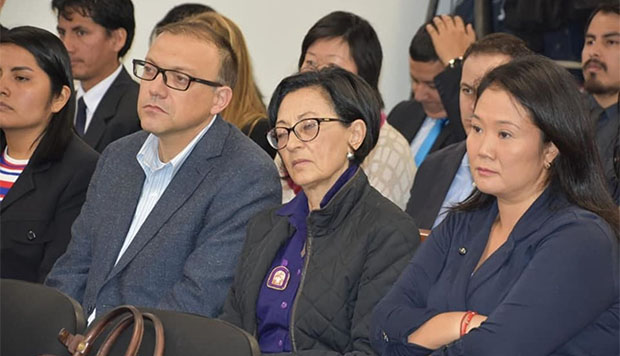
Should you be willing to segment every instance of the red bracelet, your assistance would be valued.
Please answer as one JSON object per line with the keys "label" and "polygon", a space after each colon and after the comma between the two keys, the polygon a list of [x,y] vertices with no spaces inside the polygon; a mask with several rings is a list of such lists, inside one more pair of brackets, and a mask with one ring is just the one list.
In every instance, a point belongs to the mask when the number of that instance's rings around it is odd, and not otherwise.
{"label": "red bracelet", "polygon": [[461,320],[460,327],[460,337],[463,337],[467,332],[467,328],[473,318],[477,313],[473,311],[467,311],[463,316]]}

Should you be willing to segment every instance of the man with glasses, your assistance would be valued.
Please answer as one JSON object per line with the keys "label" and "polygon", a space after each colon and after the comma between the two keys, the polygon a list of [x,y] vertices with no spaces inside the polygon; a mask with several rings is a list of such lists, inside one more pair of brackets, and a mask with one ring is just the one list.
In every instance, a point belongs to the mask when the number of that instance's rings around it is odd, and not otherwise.
{"label": "man with glasses", "polygon": [[134,35],[135,25],[133,3],[129,0],[52,0],[52,6],[58,13],[58,21],[57,30],[71,58],[71,65],[74,78],[80,81],[77,87],[77,108],[74,124],[77,132],[88,145],[101,152],[109,143],[141,129],[136,110],[136,104],[138,93],[138,85],[130,76],[119,60],[129,51]]}
{"label": "man with glasses", "polygon": [[246,222],[256,213],[280,202],[280,187],[276,169],[268,155],[248,138],[218,115],[230,102],[236,78],[236,59],[229,42],[200,22],[180,22],[160,28],[145,60],[134,60],[134,74],[141,79],[138,101],[138,112],[144,132],[136,133],[111,144],[101,157],[80,215],[73,226],[73,238],[66,253],[59,259],[45,283],[57,288],[81,302],[91,321],[115,306],[126,304],[182,311],[213,317],[218,314],[227,292],[244,239]]}

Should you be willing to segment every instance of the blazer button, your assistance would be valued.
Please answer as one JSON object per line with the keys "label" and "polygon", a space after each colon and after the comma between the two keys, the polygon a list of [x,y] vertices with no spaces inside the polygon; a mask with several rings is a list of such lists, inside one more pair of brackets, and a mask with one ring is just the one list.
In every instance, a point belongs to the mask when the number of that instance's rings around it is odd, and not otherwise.
{"label": "blazer button", "polygon": [[29,230],[27,234],[27,239],[30,241],[34,241],[32,240],[36,239],[36,233],[34,231],[30,230]]}
{"label": "blazer button", "polygon": [[385,332],[386,331],[382,331],[382,337],[384,341],[384,342],[388,343],[389,342],[389,338]]}

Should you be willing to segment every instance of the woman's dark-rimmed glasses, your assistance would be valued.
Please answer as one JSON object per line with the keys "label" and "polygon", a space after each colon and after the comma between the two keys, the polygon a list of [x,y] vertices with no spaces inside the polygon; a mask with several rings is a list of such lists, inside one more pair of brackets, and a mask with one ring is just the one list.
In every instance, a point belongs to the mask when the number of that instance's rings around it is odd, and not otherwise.
{"label": "woman's dark-rimmed glasses", "polygon": [[298,139],[303,142],[308,142],[314,140],[319,134],[320,123],[325,122],[331,122],[336,121],[341,122],[345,122],[344,120],[337,118],[306,118],[301,120],[291,127],[290,128],[278,126],[270,130],[267,134],[267,140],[273,148],[279,150],[285,148],[288,142],[290,132],[293,132]]}

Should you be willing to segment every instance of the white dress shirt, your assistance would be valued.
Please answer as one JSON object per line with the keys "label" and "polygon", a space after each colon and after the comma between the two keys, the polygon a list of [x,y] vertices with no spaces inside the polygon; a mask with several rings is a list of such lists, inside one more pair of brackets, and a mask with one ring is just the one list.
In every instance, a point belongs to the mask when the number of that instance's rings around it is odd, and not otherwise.
{"label": "white dress shirt", "polygon": [[[84,128],[84,132],[87,132],[87,130],[94,114],[100,102],[114,81],[120,73],[123,68],[121,64],[114,72],[91,88],[85,93],[80,83],[77,90],[77,100],[83,96],[86,108],[86,119]],[[75,124],[75,117],[74,122]]]}

